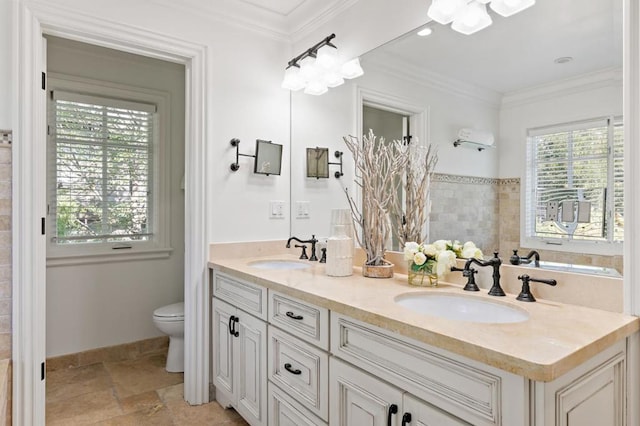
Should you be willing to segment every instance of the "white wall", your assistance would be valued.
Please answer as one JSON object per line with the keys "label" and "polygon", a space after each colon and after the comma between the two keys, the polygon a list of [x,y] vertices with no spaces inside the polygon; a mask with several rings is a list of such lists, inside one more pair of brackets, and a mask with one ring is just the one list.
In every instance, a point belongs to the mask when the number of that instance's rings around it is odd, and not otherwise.
{"label": "white wall", "polygon": [[[623,85],[621,79],[604,74],[603,79],[595,84],[590,80],[582,86],[571,85],[569,81],[556,85],[553,90],[545,92],[544,96],[536,97],[536,91],[527,92],[532,98],[519,99],[512,94],[505,97],[506,102],[500,110],[500,117],[499,174],[500,178],[525,177],[526,157],[526,137],[527,129],[537,127],[612,115],[622,115],[623,103]],[[573,80],[578,83],[583,79]],[[509,103],[509,98],[515,99]]]}
{"label": "white wall", "polygon": [[12,21],[11,2],[8,0],[0,0],[0,129],[7,130],[12,130],[11,104],[12,92],[11,78],[12,72],[12,46],[11,48]]}
{"label": "white wall", "polygon": [[56,38],[48,38],[48,72],[75,76],[161,91],[169,93],[171,117],[166,152],[170,159],[170,169],[161,169],[161,173],[167,174],[170,188],[170,244],[173,250],[169,259],[119,262],[76,266],[56,266],[47,268],[47,353],[48,357],[134,341],[161,335],[152,322],[153,309],[183,300],[184,252],[184,192],[180,187],[184,169],[185,148],[184,143],[184,66]]}
{"label": "white wall", "polygon": [[294,92],[292,100],[292,202],[303,199],[311,201],[311,217],[307,219],[292,219],[292,235],[304,237],[311,234],[324,235],[329,231],[330,208],[348,208],[342,186],[346,184],[353,192],[353,158],[345,152],[345,176],[339,180],[332,178],[319,180],[306,178],[305,147],[329,147],[330,151],[346,149],[341,137],[356,133],[356,86],[381,92],[406,100],[408,104],[430,110],[429,140],[437,147],[439,159],[435,172],[484,177],[498,177],[498,149],[489,149],[482,152],[464,147],[454,148],[453,143],[460,127],[480,128],[498,134],[499,126],[499,111],[497,106],[484,101],[395,76],[367,65],[366,56],[363,62],[364,75],[319,97]]}

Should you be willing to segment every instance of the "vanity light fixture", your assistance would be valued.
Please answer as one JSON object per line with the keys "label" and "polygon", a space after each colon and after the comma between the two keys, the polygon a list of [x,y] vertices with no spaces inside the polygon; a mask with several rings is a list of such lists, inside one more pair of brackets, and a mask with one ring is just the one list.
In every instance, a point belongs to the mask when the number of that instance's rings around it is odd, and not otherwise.
{"label": "vanity light fixture", "polygon": [[343,62],[339,56],[336,47],[330,42],[335,38],[335,34],[331,34],[301,54],[289,61],[287,66],[282,84],[283,88],[293,91],[304,89],[304,94],[319,95],[326,93],[329,88],[337,87],[343,84],[345,79],[352,79],[364,74],[358,58]]}
{"label": "vanity light fixture", "polygon": [[451,28],[456,31],[466,35],[470,35],[487,27],[492,24],[492,17],[487,13],[486,7],[487,3],[493,11],[504,17],[510,16],[534,5],[536,0],[432,0],[432,4],[429,8],[427,13],[429,17],[440,24],[445,25],[452,23]]}

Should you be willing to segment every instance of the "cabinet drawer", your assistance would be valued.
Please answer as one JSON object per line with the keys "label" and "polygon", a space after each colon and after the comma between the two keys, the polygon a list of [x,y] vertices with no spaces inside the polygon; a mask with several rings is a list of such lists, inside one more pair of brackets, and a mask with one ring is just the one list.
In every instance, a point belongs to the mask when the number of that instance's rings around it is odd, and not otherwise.
{"label": "cabinet drawer", "polygon": [[269,383],[269,426],[325,426],[328,424],[318,418],[272,383]]}
{"label": "cabinet drawer", "polygon": [[270,325],[268,329],[269,340],[268,344],[269,360],[269,379],[304,407],[325,421],[328,421],[328,354],[311,345],[304,342]]}
{"label": "cabinet drawer", "polygon": [[279,293],[272,290],[269,294],[269,321],[270,323],[307,342],[316,345],[325,350],[328,350],[329,344],[329,319],[328,310]]}
{"label": "cabinet drawer", "polygon": [[225,301],[238,308],[263,320],[267,321],[267,288],[239,279],[216,270],[214,270],[213,279],[213,296]]}
{"label": "cabinet drawer", "polygon": [[[500,425],[503,401],[502,388],[525,390],[522,379],[516,376],[445,352],[427,345],[350,318],[331,313],[331,353],[417,396],[427,402],[450,412],[475,425]],[[524,400],[524,395],[515,394],[510,395],[515,401]]]}

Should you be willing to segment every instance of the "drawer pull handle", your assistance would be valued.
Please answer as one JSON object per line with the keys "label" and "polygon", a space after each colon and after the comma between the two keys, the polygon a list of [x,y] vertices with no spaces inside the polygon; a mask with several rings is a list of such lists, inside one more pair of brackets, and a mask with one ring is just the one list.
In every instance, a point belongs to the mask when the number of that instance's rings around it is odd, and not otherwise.
{"label": "drawer pull handle", "polygon": [[233,315],[232,314],[229,318],[228,326],[229,334],[234,335],[234,328],[235,316]]}
{"label": "drawer pull handle", "polygon": [[297,320],[302,320],[303,318],[304,317],[300,315],[296,315],[291,311],[287,311],[286,314],[286,316],[292,319]]}
{"label": "drawer pull handle", "polygon": [[292,369],[292,365],[289,363],[285,363],[284,366],[285,370],[289,371],[290,373],[295,375],[299,375],[302,373],[300,369]]}
{"label": "drawer pull handle", "polygon": [[234,321],[233,332],[232,334],[236,337],[240,336],[239,335],[239,331],[236,328],[236,326],[239,322],[239,317],[234,317]]}
{"label": "drawer pull handle", "polygon": [[398,406],[395,404],[391,404],[388,409],[388,415],[387,422],[387,426],[392,426],[392,416],[398,412]]}
{"label": "drawer pull handle", "polygon": [[405,426],[411,423],[412,417],[411,413],[407,413],[409,412],[403,414],[401,426]]}

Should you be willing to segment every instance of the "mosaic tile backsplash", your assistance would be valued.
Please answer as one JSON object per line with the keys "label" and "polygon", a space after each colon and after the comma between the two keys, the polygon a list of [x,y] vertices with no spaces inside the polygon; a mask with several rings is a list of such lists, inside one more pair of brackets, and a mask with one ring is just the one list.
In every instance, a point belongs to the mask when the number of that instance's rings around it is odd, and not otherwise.
{"label": "mosaic tile backsplash", "polygon": [[[520,178],[495,179],[443,174],[434,174],[431,189],[430,241],[441,239],[454,240],[473,240],[487,256],[497,249],[502,259],[508,259],[514,248],[525,252],[526,248],[520,246],[520,203],[521,185]],[[542,259],[557,262],[585,265],[595,265],[614,268],[622,274],[623,268],[623,256],[607,256],[560,252],[549,250],[539,250]]]}

